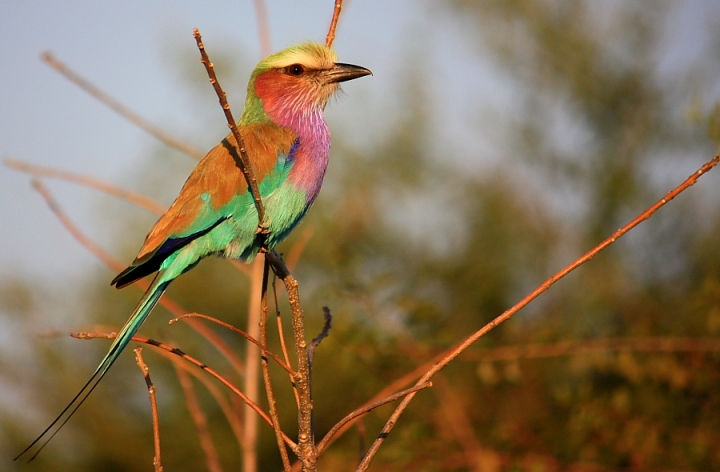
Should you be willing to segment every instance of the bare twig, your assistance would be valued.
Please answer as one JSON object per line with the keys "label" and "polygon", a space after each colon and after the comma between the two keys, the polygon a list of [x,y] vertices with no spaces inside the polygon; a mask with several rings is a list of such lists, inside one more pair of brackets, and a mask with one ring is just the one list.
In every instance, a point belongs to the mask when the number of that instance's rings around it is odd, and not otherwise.
{"label": "bare twig", "polygon": [[268,314],[267,293],[269,266],[267,258],[263,258],[263,267],[261,299],[261,315],[259,324],[260,330],[260,339],[262,347],[262,354],[261,361],[263,378],[265,386],[269,409],[270,416],[273,422],[273,428],[275,431],[279,450],[283,464],[284,472],[291,472],[291,465],[286,448],[281,436],[282,431],[277,411],[277,402],[273,391],[269,368],[269,364],[267,356],[268,352],[267,321]]}
{"label": "bare twig", "polygon": [[331,22],[328,33],[326,37],[326,45],[328,48],[332,47],[333,42],[335,38],[335,33],[337,24],[342,7],[342,0],[335,0],[334,8],[332,17]]}
{"label": "bare twig", "polygon": [[[243,435],[242,426],[239,420],[240,416],[235,411],[230,403],[217,386],[209,377],[198,371],[175,356],[163,350],[158,350],[159,353],[167,358],[172,362],[176,369],[181,369],[185,372],[191,375],[201,383],[213,397],[220,407],[230,426],[236,438],[240,449],[242,449],[243,443]],[[234,395],[232,398],[235,399]]]}
{"label": "bare twig", "polygon": [[160,444],[159,421],[156,394],[156,389],[150,378],[149,370],[142,357],[142,348],[137,346],[134,351],[136,355],[136,361],[143,374],[147,387],[152,411],[153,431],[155,455],[153,462],[155,472],[162,472],[163,468],[161,464],[161,449]]}
{"label": "bare twig", "polygon": [[[260,336],[261,301],[259,296],[263,286],[263,273],[264,261],[259,257],[250,264],[250,287],[248,303],[247,326],[248,338],[256,341]],[[245,406],[245,414],[243,419],[244,427],[243,468],[243,472],[256,472],[258,468],[258,418]],[[259,342],[251,342],[246,345],[246,361],[245,392],[255,403],[260,401],[259,371],[260,367],[260,357]],[[272,419],[272,409],[270,413]]]}
{"label": "bare twig", "polygon": [[462,358],[472,361],[504,361],[522,359],[531,359],[564,356],[570,356],[609,351],[634,352],[704,352],[720,350],[720,339],[712,338],[670,337],[651,337],[647,338],[611,338],[590,340],[566,341],[549,344],[530,344],[519,346],[503,346],[490,349],[469,352]]}
{"label": "bare twig", "polygon": [[198,433],[200,444],[205,454],[207,467],[210,472],[221,472],[220,460],[216,449],[212,441],[208,428],[206,415],[201,408],[190,377],[187,370],[180,367],[181,363],[172,362],[184,393],[188,410]]}
{"label": "bare twig", "polygon": [[312,361],[314,356],[314,352],[316,348],[329,334],[331,328],[332,316],[330,310],[327,306],[323,306],[323,311],[324,323],[323,328],[316,338],[311,341],[308,351],[309,360],[312,369]]}
{"label": "bare twig", "polygon": [[313,228],[305,226],[302,230],[299,237],[298,237],[293,245],[287,253],[287,254],[282,255],[288,268],[292,271],[296,267],[299,260],[306,247],[313,235]]}
{"label": "bare twig", "polygon": [[[182,358],[193,364],[214,377],[239,397],[247,404],[268,424],[272,427],[272,422],[268,415],[256,404],[248,399],[245,394],[226,379],[204,363],[190,356],[179,349],[146,337],[136,335],[132,337],[133,341],[157,347]],[[82,332],[80,333],[71,333],[70,336],[79,339],[115,339],[118,333],[92,333]],[[290,448],[294,450],[298,447],[288,436],[283,433],[283,438]]]}
{"label": "bare twig", "polygon": [[[212,382],[210,378],[202,372],[199,372],[176,355],[166,350],[158,349],[157,353],[171,362],[176,370],[181,370],[185,373],[189,374],[199,381],[208,391],[219,405],[236,437],[239,446],[242,448],[242,429],[237,416],[232,409],[230,404],[227,399],[219,389],[216,384]],[[98,332],[102,327],[95,327]],[[181,378],[181,386],[185,389]],[[203,442],[202,435],[199,430],[199,434]],[[209,466],[211,471],[214,469]],[[62,335],[68,334],[63,332]]]}
{"label": "bare twig", "polygon": [[[520,346],[502,346],[485,350],[469,351],[464,354],[463,360],[476,362],[481,361],[500,361],[515,360],[525,358],[529,359],[562,356],[568,356],[610,351],[635,352],[707,352],[720,350],[720,340],[709,338],[691,338],[658,337],[654,338],[614,338],[594,340],[572,341],[567,341],[550,344],[532,344]],[[419,377],[447,355],[450,349],[436,355],[406,374],[390,383],[364,404],[369,405],[407,385]],[[340,437],[351,427],[356,424],[359,418],[355,418],[347,423],[335,433],[328,441],[325,437],[318,445],[318,454],[320,454]]]}
{"label": "bare twig", "polygon": [[358,461],[361,461],[365,453],[366,446],[367,440],[367,432],[366,428],[365,423],[362,416],[359,416],[355,422],[358,435]]}
{"label": "bare twig", "polygon": [[230,259],[225,259],[229,262],[237,269],[241,272],[249,276],[250,277],[252,277],[252,267],[238,260]]}
{"label": "bare twig", "polygon": [[[365,403],[361,408],[372,404],[388,396],[409,384],[413,381],[417,379],[443,357],[446,353],[441,353],[430,360],[412,370],[412,371],[393,381],[387,385],[380,391]],[[333,443],[355,424],[362,417],[356,417],[345,424],[331,437],[324,438],[318,445],[318,454],[321,454],[327,447]]]}
{"label": "bare twig", "polygon": [[264,221],[264,209],[258,187],[257,179],[254,174],[250,160],[247,154],[243,138],[240,133],[227,100],[226,94],[222,89],[217,79],[213,65],[210,61],[205,49],[199,30],[196,28],[192,31],[201,55],[201,61],[205,67],[211,83],[218,97],[221,106],[225,114],[229,128],[236,142],[236,148],[240,157],[236,161],[240,166],[246,180],[249,189],[252,195],[258,215],[260,234],[265,234]]}
{"label": "bare twig", "polygon": [[310,373],[307,344],[304,327],[304,316],[299,297],[299,286],[297,280],[290,274],[280,256],[276,252],[272,251],[266,254],[267,259],[277,276],[282,280],[285,285],[291,310],[293,328],[298,366],[296,375],[294,379],[294,384],[297,389],[299,399],[298,420],[299,431],[298,438],[298,450],[297,454],[302,464],[302,472],[315,472],[317,463],[317,453],[315,447],[313,431],[313,408],[311,392]]}
{"label": "bare twig", "polygon": [[138,193],[127,190],[102,180],[89,176],[44,166],[38,166],[10,157],[6,157],[4,161],[7,167],[23,172],[28,173],[36,177],[46,177],[69,181],[84,186],[96,189],[100,191],[117,197],[132,203],[140,207],[157,214],[162,214],[168,207],[156,201]]}
{"label": "bare twig", "polygon": [[116,261],[97,244],[81,232],[72,222],[61,208],[48,189],[41,180],[37,178],[33,178],[31,182],[34,189],[38,191],[45,201],[48,206],[57,217],[63,225],[78,242],[102,260],[108,266],[112,267],[117,263],[122,269],[122,264]]}
{"label": "bare twig", "polygon": [[[195,317],[199,318],[206,319],[235,332],[239,334],[253,344],[262,349],[263,345],[257,340],[244,331],[232,325],[207,315],[198,313],[188,313],[170,320],[168,324],[172,324],[178,321],[187,318]],[[285,363],[282,359],[271,351],[267,351],[267,354],[281,366],[285,370],[291,375],[295,375],[295,373],[290,366]]]}
{"label": "bare twig", "polygon": [[[555,283],[581,265],[587,262],[600,252],[639,224],[652,216],[655,212],[682,192],[696,183],[700,176],[708,172],[720,162],[720,154],[704,165],[677,187],[669,192],[665,196],[635,218],[593,249],[550,278],[515,305],[497,317],[453,348],[436,364],[418,380],[418,384],[426,382],[479,339],[500,324],[510,318]],[[404,398],[390,417],[380,433],[366,454],[356,471],[361,472],[367,470],[372,459],[396,423],[399,417],[415,396],[415,392]]]}
{"label": "bare twig", "polygon": [[167,145],[176,149],[197,159],[201,159],[205,154],[202,150],[173,136],[169,133],[158,126],[151,123],[113,98],[86,79],[57,59],[49,52],[45,52],[41,55],[41,59],[58,72],[75,84],[131,122],[155,137]]}
{"label": "bare twig", "polygon": [[487,452],[481,443],[476,434],[463,403],[457,394],[448,383],[444,376],[440,374],[435,377],[436,388],[431,391],[437,396],[443,415],[442,426],[448,429],[463,449],[466,462],[470,470],[493,470],[487,464],[483,464],[483,460],[487,460]]}
{"label": "bare twig", "polygon": [[[290,365],[289,356],[285,339],[282,318],[278,302],[276,282],[277,278],[274,273],[271,285],[273,293],[276,316],[276,321],[278,332],[279,341],[284,358],[287,364]],[[290,375],[290,382],[293,388],[293,392],[297,407],[299,407],[300,403],[297,389],[294,383],[295,379],[295,374]]]}
{"label": "bare twig", "polygon": [[264,0],[254,0],[256,14],[259,39],[261,56],[265,57],[271,54],[272,49],[271,42],[267,9]]}
{"label": "bare twig", "polygon": [[354,422],[361,417],[373,410],[379,407],[397,400],[408,395],[413,394],[421,390],[433,386],[432,382],[427,381],[383,398],[379,400],[362,406],[347,415],[332,427],[321,441],[317,445],[318,454],[325,450],[334,436],[342,429]]}

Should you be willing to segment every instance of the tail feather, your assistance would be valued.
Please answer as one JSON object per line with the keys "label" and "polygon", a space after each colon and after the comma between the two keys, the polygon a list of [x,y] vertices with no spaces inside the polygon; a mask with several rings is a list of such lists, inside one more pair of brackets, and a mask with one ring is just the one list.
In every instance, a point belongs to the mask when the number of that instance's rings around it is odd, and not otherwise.
{"label": "tail feather", "polygon": [[88,381],[70,402],[53,421],[31,444],[15,457],[15,461],[28,452],[45,438],[39,448],[32,456],[28,462],[32,461],[67,422],[93,391],[141,326],[157,303],[171,281],[162,279],[164,273],[160,272],[143,296],[138,305],[113,342],[108,351]]}

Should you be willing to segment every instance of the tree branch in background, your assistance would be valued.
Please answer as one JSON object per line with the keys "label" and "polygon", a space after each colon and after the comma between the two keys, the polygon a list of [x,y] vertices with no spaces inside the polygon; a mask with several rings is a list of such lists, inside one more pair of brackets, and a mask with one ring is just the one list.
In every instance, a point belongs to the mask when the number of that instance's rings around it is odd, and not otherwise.
{"label": "tree branch in background", "polygon": [[493,453],[485,448],[478,437],[470,419],[470,416],[462,399],[448,382],[444,375],[440,374],[435,377],[435,387],[431,391],[437,398],[444,420],[441,426],[448,429],[462,449],[469,470],[483,471],[488,470],[497,470],[497,458],[493,457]]}
{"label": "tree branch in background", "polygon": [[35,177],[44,177],[58,179],[68,181],[83,186],[92,188],[127,201],[156,214],[161,214],[168,210],[166,206],[139,193],[124,189],[118,186],[94,177],[54,168],[34,165],[11,157],[6,157],[4,160],[5,165],[10,168],[18,171],[27,173]]}
{"label": "tree branch in background", "polygon": [[[648,219],[659,209],[685,190],[695,184],[700,177],[709,171],[720,162],[720,155],[717,155],[689,177],[685,181],[654,204],[593,249],[550,278],[515,305],[497,317],[452,349],[436,364],[419,379],[417,384],[426,382],[479,339],[497,326],[511,317],[562,278],[583,264],[591,260],[596,255],[642,222]],[[415,392],[404,398],[393,413],[356,470],[360,472],[367,470],[372,459],[396,423],[399,417],[415,396]]]}
{"label": "tree branch in background", "polygon": [[155,455],[153,462],[155,472],[162,472],[163,470],[161,459],[160,434],[159,429],[159,418],[156,395],[156,389],[150,378],[149,370],[142,357],[142,348],[138,346],[134,351],[136,355],[136,361],[144,377],[148,391],[152,411],[153,431]]}
{"label": "tree branch in background", "polygon": [[347,415],[332,427],[321,441],[317,444],[318,454],[325,450],[337,433],[351,424],[361,417],[373,410],[379,407],[397,400],[426,388],[432,387],[432,382],[428,382],[420,383],[410,388],[401,391],[360,407]]}
{"label": "tree branch in background", "polygon": [[[196,317],[206,319],[235,332],[243,337],[253,344],[262,349],[265,349],[264,345],[259,341],[252,337],[241,329],[205,314],[195,313],[189,313],[175,318],[169,321],[169,325],[185,318]],[[291,375],[295,375],[295,373],[290,366],[281,359],[277,355],[270,351],[266,353],[281,366],[285,370]]]}
{"label": "tree branch in background", "polygon": [[574,356],[586,354],[612,351],[621,352],[705,352],[720,351],[720,339],[714,338],[664,337],[648,337],[646,338],[615,338],[595,339],[576,341],[566,341],[549,344],[531,344],[516,346],[502,346],[485,350],[479,350],[466,353],[462,359],[472,361],[508,361],[522,359],[532,359],[565,356]]}
{"label": "tree branch in background", "polygon": [[[146,337],[136,335],[132,337],[133,341],[153,346],[162,349],[183,359],[193,364],[208,373],[219,381],[239,397],[244,402],[252,408],[268,425],[272,426],[272,422],[269,416],[256,404],[248,399],[244,393],[210,367],[179,349]],[[71,333],[70,336],[77,339],[115,339],[118,333],[94,333],[82,332],[80,333]],[[283,438],[290,448],[294,450],[298,446],[288,436],[283,433]]]}
{"label": "tree branch in background", "polygon": [[270,415],[273,422],[273,428],[276,434],[276,438],[283,465],[284,471],[291,472],[291,466],[285,445],[282,440],[281,434],[282,432],[277,410],[277,401],[273,391],[269,367],[268,356],[269,352],[267,348],[268,344],[267,329],[268,308],[267,299],[267,295],[269,268],[269,264],[266,258],[263,258],[263,269],[261,299],[261,315],[259,323],[262,354],[261,359],[262,372],[268,403]]}
{"label": "tree branch in background", "polygon": [[43,61],[56,71],[122,116],[145,131],[152,135],[167,145],[199,160],[205,155],[205,152],[193,145],[174,137],[169,133],[158,126],[151,123],[116,100],[71,69],[62,62],[55,58],[53,54],[49,52],[45,52],[40,56]]}
{"label": "tree branch in background", "polygon": [[326,47],[331,48],[335,38],[335,33],[339,16],[341,12],[342,8],[342,0],[335,0],[333,13],[331,21],[328,32],[326,38]]}
{"label": "tree branch in background", "polygon": [[[207,467],[209,472],[222,472],[219,457],[216,449],[213,443],[208,429],[207,418],[205,414],[201,408],[190,377],[187,371],[179,366],[178,362],[172,362],[181,385],[189,412],[198,433],[200,444],[205,454]],[[232,417],[231,415],[228,420]]]}
{"label": "tree branch in background", "polygon": [[[281,350],[287,364],[290,365],[290,361],[286,343],[284,333],[282,318],[278,302],[276,282],[277,278],[274,273],[272,283],[271,283],[274,301],[276,316],[276,322]],[[299,409],[300,402],[297,389],[294,383],[295,379],[295,372],[289,378],[292,387],[296,405]]]}
{"label": "tree branch in background", "polygon": [[270,32],[267,10],[266,5],[264,0],[254,0],[254,4],[256,13],[257,26],[260,45],[260,52],[262,58],[269,56],[272,52]]}
{"label": "tree branch in background", "polygon": [[[242,264],[238,261],[232,261],[249,269],[248,273],[250,284],[247,311],[247,332],[250,338],[257,341],[261,336],[260,328],[261,308],[260,292],[263,286],[262,277],[264,262],[261,258],[257,258],[250,265]],[[245,405],[245,413],[243,419],[245,437],[242,460],[244,472],[258,472],[258,418]],[[255,402],[260,402],[260,382],[259,378],[260,362],[260,350],[255,343],[247,343],[246,348],[245,394]]]}
{"label": "tree branch in background", "polygon": [[[531,344],[516,346],[501,346],[489,349],[466,351],[462,356],[463,361],[479,362],[510,361],[525,359],[537,359],[562,356],[575,356],[606,352],[643,352],[647,353],[702,352],[720,351],[720,339],[709,338],[647,337],[649,338],[614,338],[574,341],[567,341],[545,344]],[[371,404],[410,384],[446,356],[447,350],[436,355],[403,376],[391,382],[369,400],[364,406]],[[318,444],[318,454],[320,454],[340,437],[362,417],[356,417],[346,423],[336,431],[333,426],[333,437],[328,433]]]}
{"label": "tree branch in background", "polygon": [[[209,376],[199,372],[181,358],[166,350],[156,349],[157,353],[172,363],[178,375],[179,380],[184,392],[191,391],[190,397],[196,398],[192,384],[185,384],[182,376],[188,374],[192,376],[202,384],[216,401],[227,420],[237,440],[239,449],[243,449],[243,441],[242,427],[238,418],[228,400]],[[208,468],[211,472],[220,471],[219,459],[212,456],[217,456],[208,431],[203,428],[206,424],[205,420],[198,420],[193,410],[199,407],[199,403],[186,395],[186,401],[190,413],[196,425],[202,448],[206,453]],[[103,327],[96,327],[97,332],[104,331]],[[196,414],[205,416],[200,409]]]}

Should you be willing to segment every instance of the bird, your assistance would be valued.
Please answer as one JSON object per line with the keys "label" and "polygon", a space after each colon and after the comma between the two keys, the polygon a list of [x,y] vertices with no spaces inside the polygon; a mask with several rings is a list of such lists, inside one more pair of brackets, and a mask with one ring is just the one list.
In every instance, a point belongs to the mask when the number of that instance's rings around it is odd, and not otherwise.
{"label": "bird", "polygon": [[[119,290],[151,274],[157,274],[89,380],[51,424],[24,450],[17,456],[16,460],[38,445],[38,449],[30,459],[34,459],[77,410],[105,375],[146,319],[172,281],[198,264],[201,259],[211,255],[251,262],[261,249],[272,250],[301,222],[318,195],[328,166],[331,140],[323,109],[339,90],[340,83],[372,74],[370,70],[360,66],[338,62],[334,49],[315,42],[302,42],[271,55],[259,62],[249,78],[245,106],[238,125],[265,210],[265,222],[260,222],[253,198],[240,167],[235,138],[231,133],[208,152],[192,171],[175,200],[148,233],[134,261],[110,282]],[[264,223],[264,231],[258,231],[259,223]]]}

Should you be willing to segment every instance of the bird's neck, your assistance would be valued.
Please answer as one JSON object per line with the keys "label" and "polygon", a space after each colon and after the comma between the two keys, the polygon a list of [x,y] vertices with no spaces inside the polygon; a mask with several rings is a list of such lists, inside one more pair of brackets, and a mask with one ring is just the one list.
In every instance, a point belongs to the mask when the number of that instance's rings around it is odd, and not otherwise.
{"label": "bird's neck", "polygon": [[318,195],[328,165],[331,141],[328,127],[324,119],[323,113],[321,109],[313,113],[294,118],[289,124],[297,136],[296,147],[293,154],[293,166],[288,179],[296,188],[301,188],[306,194],[306,202],[309,206]]}
{"label": "bird's neck", "polygon": [[296,137],[296,141],[293,147],[291,159],[294,163],[287,181],[306,193],[307,203],[311,204],[319,192],[329,160],[330,144],[330,133],[324,117],[323,108],[316,106],[303,106],[299,104],[285,103],[279,100],[267,99],[261,99],[254,94],[248,96],[245,109],[239,124],[259,124],[290,129]]}

